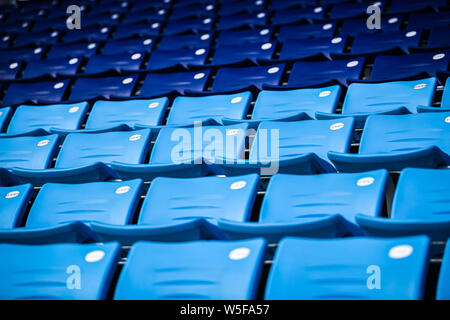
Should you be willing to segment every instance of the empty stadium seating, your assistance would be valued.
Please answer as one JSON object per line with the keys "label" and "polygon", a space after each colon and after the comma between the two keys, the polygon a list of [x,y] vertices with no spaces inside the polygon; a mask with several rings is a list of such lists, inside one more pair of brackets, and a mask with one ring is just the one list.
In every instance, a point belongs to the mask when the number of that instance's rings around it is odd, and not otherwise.
{"label": "empty stadium seating", "polygon": [[[232,300],[329,299],[450,299],[450,219],[450,79],[450,1],[443,0],[71,0],[0,1],[0,299],[127,299],[228,299]],[[73,4],[80,8],[80,29],[67,9]]]}

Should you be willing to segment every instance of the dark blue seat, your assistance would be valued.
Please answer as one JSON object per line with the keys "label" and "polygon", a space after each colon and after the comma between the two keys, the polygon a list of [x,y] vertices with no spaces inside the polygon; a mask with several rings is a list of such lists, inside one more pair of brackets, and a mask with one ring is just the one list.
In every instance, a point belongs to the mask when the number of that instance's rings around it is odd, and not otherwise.
{"label": "dark blue seat", "polygon": [[[34,185],[41,185],[47,182],[76,183],[81,183],[95,181],[102,181],[110,179],[117,178],[117,174],[111,171],[108,165],[115,161],[130,164],[138,164],[143,162],[147,155],[150,147],[150,130],[146,130],[97,133],[73,133],[66,136],[52,169],[49,165],[47,160],[46,165],[36,166],[33,161],[29,160],[31,168],[27,167],[21,168],[13,168],[13,173],[24,181],[30,182]],[[22,139],[27,138],[2,138],[0,141],[5,140]],[[49,138],[44,137],[36,137],[34,141],[38,141]],[[23,165],[14,165],[18,167]]]}
{"label": "dark blue seat", "polygon": [[138,76],[136,75],[130,75],[126,76],[107,77],[99,78],[79,78],[74,85],[71,92],[70,99],[75,101],[92,99],[102,97],[108,99],[112,97],[129,98],[134,92]]}
{"label": "dark blue seat", "polygon": [[273,28],[258,28],[254,29],[246,28],[248,29],[228,30],[224,30],[219,33],[217,40],[217,46],[228,45],[242,45],[245,43],[263,43],[270,42],[273,32]]}
{"label": "dark blue seat", "polygon": [[[183,244],[170,244],[146,242],[137,243],[131,248],[128,260],[120,275],[113,299],[122,300],[142,299],[149,300],[165,300],[186,299],[190,300],[229,299],[237,300],[246,299],[255,299],[264,262],[265,248],[265,242],[260,239],[235,242],[194,242]],[[162,257],[158,259],[148,259],[149,255]]]}
{"label": "dark blue seat", "polygon": [[386,170],[375,171],[353,174],[290,175],[282,174],[274,175],[270,180],[260,211],[258,223],[233,221],[233,219],[219,219],[219,228],[226,234],[229,239],[239,239],[257,237],[263,237],[270,243],[276,242],[286,236],[324,238],[363,234],[356,223],[355,217],[362,213],[369,217],[380,217],[383,211],[384,202],[389,176]]}
{"label": "dark blue seat", "polygon": [[47,54],[47,59],[53,59],[69,57],[89,57],[95,54],[99,47],[99,42],[94,42],[80,41],[82,42],[70,43],[58,43],[52,46],[49,50]]}
{"label": "dark blue seat", "polygon": [[18,228],[0,229],[0,238],[2,242],[28,244],[41,244],[61,242],[75,242],[98,241],[97,237],[88,227],[91,222],[101,222],[107,224],[124,225],[130,223],[133,219],[139,199],[142,193],[143,181],[138,179],[121,182],[95,182],[80,184],[69,184],[47,183],[42,186],[32,205],[24,227]]}
{"label": "dark blue seat", "polygon": [[259,124],[257,132],[250,149],[250,155],[248,160],[238,157],[232,158],[229,154],[227,158],[216,154],[215,164],[220,166],[226,175],[239,175],[254,172],[267,176],[279,173],[304,174],[311,174],[336,171],[333,165],[328,161],[327,154],[332,150],[348,150],[343,152],[348,152],[352,139],[354,127],[354,122],[352,118],[346,118],[339,121],[334,120],[320,121],[312,120],[285,122],[275,121],[264,121]]}
{"label": "dark blue seat", "polygon": [[193,32],[197,33],[208,32],[212,29],[214,22],[214,18],[210,17],[192,17],[192,18],[180,20],[170,20],[167,24],[164,29],[164,36],[168,35],[181,34],[188,32]]}
{"label": "dark blue seat", "polygon": [[294,63],[294,64],[289,77],[287,87],[307,87],[313,85],[324,84],[334,82],[344,85],[348,85],[348,82],[352,80],[356,80],[360,79],[363,73],[365,62],[364,56],[359,58],[317,62],[311,62],[301,61]]}
{"label": "dark blue seat", "polygon": [[252,95],[249,91],[240,93],[225,95],[215,95],[200,97],[178,97],[174,99],[166,124],[169,125],[179,125],[194,124],[195,121],[206,121],[212,119],[220,123],[223,118],[240,119],[244,119],[246,115],[252,99]]}
{"label": "dark blue seat", "polygon": [[148,74],[144,81],[144,82],[139,95],[149,97],[166,95],[172,92],[177,92],[182,94],[186,91],[195,91],[199,92],[204,90],[211,70],[201,70],[203,71],[189,72],[167,73],[152,73]]}
{"label": "dark blue seat", "polygon": [[170,50],[161,50],[159,49],[151,53],[151,55],[146,68],[149,70],[153,70],[169,68],[180,66],[185,69],[188,69],[189,66],[203,66],[207,60],[209,48],[205,48],[182,49]]}
{"label": "dark blue seat", "polygon": [[312,20],[314,19],[319,20],[324,18],[325,8],[321,6],[316,7],[292,8],[282,10],[278,10],[274,12],[273,19],[272,23],[276,25],[281,24],[286,24],[298,22],[308,19]]}
{"label": "dark blue seat", "polygon": [[375,81],[391,80],[405,78],[415,76],[423,73],[429,76],[436,76],[436,73],[442,71],[447,71],[450,59],[450,51],[447,50],[441,51],[421,53],[417,53],[408,55],[396,56],[376,56],[370,76],[370,80]]}
{"label": "dark blue seat", "polygon": [[382,168],[392,171],[398,171],[408,167],[429,168],[434,168],[450,164],[450,140],[448,127],[450,123],[450,111],[440,113],[428,113],[401,115],[373,115],[368,117],[363,132],[358,154],[329,152],[328,156],[340,172],[358,172]]}
{"label": "dark blue seat", "polygon": [[141,162],[136,164],[113,162],[111,167],[123,179],[129,179],[140,177],[147,181],[157,177],[193,177],[204,176],[214,173],[221,173],[218,168],[210,166],[216,157],[223,158],[237,159],[243,156],[245,147],[246,135],[248,128],[248,124],[238,124],[226,126],[209,126],[201,127],[191,126],[179,127],[165,126],[161,128],[152,149],[148,163]]}
{"label": "dark blue seat", "polygon": [[235,177],[170,178],[157,177],[153,180],[142,205],[137,224],[124,226],[114,225],[108,225],[104,223],[93,223],[92,228],[98,234],[102,241],[118,240],[125,245],[141,240],[173,242],[171,241],[191,241],[205,239],[224,239],[224,235],[217,228],[217,220],[224,219],[240,222],[249,221],[256,195],[259,179],[258,174],[250,175]]}
{"label": "dark blue seat", "polygon": [[341,3],[333,5],[329,13],[329,19],[335,20],[336,19],[342,19],[352,17],[356,17],[360,16],[362,17],[366,16],[367,8],[371,5],[375,5],[379,7],[381,11],[384,11],[384,5],[385,1],[383,0],[381,1],[370,1],[358,3]]}
{"label": "dark blue seat", "polygon": [[265,299],[272,300],[292,300],[296,299],[317,300],[407,300],[424,299],[425,281],[428,269],[429,249],[430,240],[425,236],[393,239],[355,238],[332,240],[316,240],[288,238],[281,241],[275,254],[274,262],[270,271],[265,292]]}
{"label": "dark blue seat", "polygon": [[206,48],[210,46],[213,35],[212,33],[203,33],[199,34],[193,33],[194,34],[170,35],[164,35],[160,40],[158,47],[158,49],[163,50],[173,50],[185,48]]}
{"label": "dark blue seat", "polygon": [[45,47],[41,47],[29,47],[14,49],[0,49],[0,57],[1,61],[7,61],[12,62],[21,61],[28,61],[41,59],[42,56],[45,50]]}
{"label": "dark blue seat", "polygon": [[11,117],[12,113],[12,109],[10,107],[6,107],[4,108],[0,108],[0,132],[3,132],[7,126]]}
{"label": "dark blue seat", "polygon": [[22,74],[22,79],[28,79],[37,78],[45,76],[49,76],[54,78],[61,77],[74,76],[79,72],[83,59],[80,57],[75,57],[71,58],[61,58],[41,60],[35,60],[28,63],[24,70]]}
{"label": "dark blue seat", "polygon": [[25,184],[23,185],[7,187],[0,187],[0,229],[8,229],[18,227],[21,223],[28,205],[33,193],[33,187],[29,184]]}
{"label": "dark blue seat", "polygon": [[82,123],[85,119],[88,108],[88,103],[84,102],[79,102],[81,103],[38,106],[22,105],[16,108],[7,130],[7,135],[32,134],[33,131],[40,131],[44,130],[48,133],[55,128],[68,130],[72,130],[80,128]]}
{"label": "dark blue seat", "polygon": [[104,27],[98,26],[91,26],[93,27],[88,27],[78,30],[76,29],[67,31],[63,38],[63,42],[68,43],[75,42],[83,40],[91,41],[97,41],[106,40],[109,36],[111,32],[111,27],[103,26]]}
{"label": "dark blue seat", "polygon": [[365,34],[360,34],[356,36],[351,49],[351,55],[373,54],[395,50],[399,49],[404,52],[408,52],[408,47],[417,47],[419,44],[421,36],[421,30],[412,30],[405,32],[405,31]]}
{"label": "dark blue seat", "polygon": [[281,42],[286,42],[293,39],[318,38],[325,37],[329,38],[333,36],[336,27],[336,23],[332,22],[328,22],[322,24],[300,25],[281,25],[277,39],[277,40]]}
{"label": "dark blue seat", "polygon": [[219,14],[222,15],[230,15],[238,13],[242,11],[253,12],[260,11],[267,5],[267,1],[265,0],[257,0],[253,2],[249,2],[245,0],[237,0],[233,1],[222,1],[221,6],[220,4]]}
{"label": "dark blue seat", "polygon": [[309,39],[291,40],[283,43],[282,48],[280,54],[280,60],[298,60],[307,58],[311,58],[319,56],[329,58],[331,54],[342,54],[345,48],[346,37],[337,37]]}
{"label": "dark blue seat", "polygon": [[317,119],[326,119],[353,116],[357,122],[357,127],[362,128],[367,117],[371,114],[404,114],[417,112],[422,110],[427,111],[434,108],[430,107],[433,101],[437,81],[435,77],[417,80],[407,81],[398,81],[379,83],[352,83],[349,87],[342,108],[342,114],[334,114],[316,113]]}
{"label": "dark blue seat", "polygon": [[145,39],[137,38],[133,38],[129,39],[123,39],[119,40],[111,39],[107,40],[102,50],[102,54],[107,54],[109,55],[126,53],[149,52],[152,50],[154,43],[154,39],[150,38],[143,38]]}
{"label": "dark blue seat", "polygon": [[0,81],[7,80],[15,80],[21,69],[22,69],[23,65],[20,61],[14,61],[10,62],[1,62],[0,65]]}
{"label": "dark blue seat", "polygon": [[439,278],[438,283],[436,295],[436,299],[439,300],[449,300],[450,298],[450,289],[449,291],[450,285],[449,287],[450,279],[450,246],[448,240],[447,243],[444,254],[443,259],[440,270]]}
{"label": "dark blue seat", "polygon": [[279,65],[267,66],[256,66],[241,68],[226,68],[224,67],[219,69],[213,82],[212,91],[224,91],[241,90],[252,86],[262,90],[262,85],[268,85],[279,86],[285,68],[285,64],[277,64]]}
{"label": "dark blue seat", "polygon": [[2,101],[2,105],[16,105],[29,102],[38,103],[58,103],[63,100],[68,90],[69,85],[69,80],[63,80],[59,81],[15,83],[10,84]]}
{"label": "dark blue seat", "polygon": [[450,170],[426,169],[406,168],[401,173],[397,184],[389,218],[375,217],[369,217],[362,214],[357,216],[356,220],[368,235],[379,237],[390,237],[405,236],[425,234],[429,236],[432,241],[441,241],[445,242],[450,236],[450,219],[446,214],[450,197],[450,184],[448,178],[450,175]]}
{"label": "dark blue seat", "polygon": [[410,12],[419,11],[423,10],[427,8],[437,9],[437,7],[441,5],[445,5],[445,1],[439,0],[424,1],[416,0],[409,1],[407,2],[399,0],[393,0],[390,6],[389,13],[393,13]]}
{"label": "dark blue seat", "polygon": [[106,299],[120,255],[120,247],[116,242],[106,244],[54,244],[41,246],[29,245],[0,244],[0,257],[3,262],[0,267],[2,285],[0,289],[0,298],[7,300],[55,300],[59,299],[68,300],[95,300]]}
{"label": "dark blue seat", "polygon": [[449,26],[450,13],[445,11],[440,13],[432,12],[414,12],[410,14],[408,21],[408,29],[414,30],[422,28],[431,28],[437,26]]}
{"label": "dark blue seat", "polygon": [[149,22],[164,21],[167,16],[168,10],[164,8],[159,7],[149,7],[140,9],[134,5],[133,10],[128,13],[122,21],[122,23],[127,24],[131,24],[139,22]]}
{"label": "dark blue seat", "polygon": [[447,36],[450,31],[450,26],[445,26],[447,27],[441,27],[431,28],[427,44],[428,49],[429,48],[446,48],[450,47],[450,41]]}
{"label": "dark blue seat", "polygon": [[21,47],[29,45],[38,45],[53,44],[57,42],[62,35],[62,31],[53,30],[48,31],[34,32],[28,32],[22,33],[17,36],[14,41],[14,47]]}
{"label": "dark blue seat", "polygon": [[139,22],[141,23],[127,24],[122,24],[117,27],[114,33],[114,39],[123,39],[137,36],[142,38],[144,37],[148,38],[149,37],[156,37],[160,33],[161,27],[161,22]]}
{"label": "dark blue seat", "polygon": [[367,19],[348,19],[344,20],[341,30],[341,34],[346,34],[355,35],[363,33],[374,33],[382,31],[383,33],[400,31],[401,24],[404,18],[401,16],[393,16],[389,17],[382,17],[380,21],[380,29],[368,29],[367,24]]}
{"label": "dark blue seat", "polygon": [[145,52],[128,53],[112,54],[108,54],[104,52],[100,55],[95,55],[89,58],[84,70],[84,74],[91,74],[104,73],[110,71],[118,73],[127,72],[139,71],[142,65],[145,58]]}
{"label": "dark blue seat", "polygon": [[232,15],[220,16],[216,28],[219,30],[233,29],[241,27],[248,26],[254,27],[263,26],[267,25],[269,13],[265,12],[250,12],[252,13],[245,12],[237,13]]}
{"label": "dark blue seat", "polygon": [[240,44],[223,44],[216,47],[215,53],[212,59],[212,64],[221,65],[231,64],[241,62],[248,60],[252,62],[253,64],[257,64],[258,60],[272,60],[277,44],[274,40],[273,42],[256,43]]}

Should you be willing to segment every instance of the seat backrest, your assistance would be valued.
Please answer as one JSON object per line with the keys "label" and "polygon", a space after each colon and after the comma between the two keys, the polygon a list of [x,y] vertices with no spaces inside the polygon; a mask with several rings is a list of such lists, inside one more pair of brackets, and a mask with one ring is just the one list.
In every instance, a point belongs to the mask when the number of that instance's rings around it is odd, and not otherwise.
{"label": "seat backrest", "polygon": [[20,225],[29,201],[31,198],[33,191],[32,185],[28,184],[23,185],[7,187],[0,187],[0,229],[7,229],[16,227]]}

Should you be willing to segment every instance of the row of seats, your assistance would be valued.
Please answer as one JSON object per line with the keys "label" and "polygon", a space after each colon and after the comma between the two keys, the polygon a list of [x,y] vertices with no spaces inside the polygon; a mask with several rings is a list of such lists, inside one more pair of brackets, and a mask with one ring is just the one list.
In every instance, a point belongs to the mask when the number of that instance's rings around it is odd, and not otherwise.
{"label": "row of seats", "polygon": [[[139,242],[132,246],[116,283],[112,281],[120,255],[119,243],[91,244],[57,244],[38,246],[0,244],[0,256],[3,262],[0,266],[0,299],[103,299],[111,297],[118,300],[139,299],[177,299],[192,300],[221,299],[236,300],[257,298],[266,250],[265,241],[261,239],[225,242],[215,241],[174,244],[150,242]],[[332,240],[317,240],[297,238],[287,238],[282,240],[277,248],[264,290],[264,298],[269,300],[288,299],[385,299],[423,299],[428,268],[429,240],[426,236],[411,237],[382,239],[363,238]],[[436,295],[437,299],[449,299],[450,261],[450,246],[447,246],[442,266]]]}
{"label": "row of seats", "polygon": [[[39,191],[28,212],[28,204],[33,194],[33,187],[28,184],[0,188],[0,242],[6,242],[35,244],[40,243],[98,241],[119,241],[125,246],[140,240],[165,241],[187,241],[203,239],[241,239],[261,237],[272,243],[277,242],[283,237],[290,236],[321,238],[366,235],[381,237],[390,237],[426,234],[434,241],[446,241],[450,235],[450,221],[448,217],[448,202],[450,170],[417,169],[409,168],[402,171],[393,198],[392,206],[388,205],[389,218],[384,217],[385,200],[390,184],[388,172],[384,170],[346,174],[296,175],[278,174],[271,177],[258,216],[252,214],[257,191],[262,188],[257,174],[233,177],[175,178],[158,177],[152,181],[141,207],[137,209],[143,193],[143,182],[139,179],[116,182],[98,182],[79,184],[46,183]],[[433,183],[438,180],[442,181],[438,186]]]}
{"label": "row of seats", "polygon": [[[39,186],[46,182],[78,183],[119,178],[124,179],[142,178],[149,181],[158,176],[179,177],[193,177],[211,174],[241,175],[255,172],[267,176],[275,173],[310,174],[326,172],[360,172],[383,168],[392,171],[399,171],[407,167],[438,168],[450,165],[450,151],[449,138],[450,112],[400,115],[372,115],[367,118],[357,154],[349,152],[354,135],[355,121],[351,117],[334,120],[266,121],[259,122],[247,159],[245,152],[247,135],[252,133],[247,123],[205,126],[149,128],[131,131],[117,131],[98,133],[70,133],[63,138],[56,134],[0,138],[0,167],[9,170],[23,181]],[[156,136],[155,143],[151,144],[152,136]],[[62,138],[62,148],[58,148]]]}

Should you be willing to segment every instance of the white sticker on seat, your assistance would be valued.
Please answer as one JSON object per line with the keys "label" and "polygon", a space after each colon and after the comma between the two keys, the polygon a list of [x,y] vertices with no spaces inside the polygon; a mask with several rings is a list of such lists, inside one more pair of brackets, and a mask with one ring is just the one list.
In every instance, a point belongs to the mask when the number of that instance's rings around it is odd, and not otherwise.
{"label": "white sticker on seat", "polygon": [[227,136],[236,135],[239,131],[239,129],[228,129],[227,131],[226,129],[226,134]]}
{"label": "white sticker on seat", "polygon": [[332,24],[328,23],[328,24],[323,25],[322,29],[324,30],[328,30],[332,28]]}
{"label": "white sticker on seat", "polygon": [[141,58],[141,54],[140,53],[136,53],[132,55],[131,58],[133,60],[137,60]]}
{"label": "white sticker on seat", "polygon": [[204,34],[199,38],[202,40],[208,40],[210,37],[210,35],[208,34]]}
{"label": "white sticker on seat", "polygon": [[152,39],[145,39],[143,42],[144,45],[148,45],[152,43]]}
{"label": "white sticker on seat", "polygon": [[238,248],[231,250],[228,256],[230,260],[241,260],[247,258],[250,254],[250,249],[246,247],[240,247],[242,248]]}
{"label": "white sticker on seat", "polygon": [[260,31],[260,35],[266,35],[270,32],[269,29],[264,29]]}
{"label": "white sticker on seat", "polygon": [[85,260],[87,262],[91,262],[89,263],[97,262],[103,259],[105,255],[105,252],[101,250],[94,250],[96,251],[92,251],[87,254],[86,253]]}
{"label": "white sticker on seat", "polygon": [[422,84],[418,84],[414,86],[414,88],[415,90],[422,89],[426,87],[426,83],[420,83]]}
{"label": "white sticker on seat", "polygon": [[12,191],[8,193],[5,196],[6,199],[9,199],[17,197],[20,193],[19,191]]}
{"label": "white sticker on seat", "polygon": [[149,104],[148,107],[150,109],[151,109],[155,108],[159,106],[159,102],[153,102]]}
{"label": "white sticker on seat", "polygon": [[92,50],[92,49],[96,48],[96,44],[95,43],[91,43],[88,45],[88,49]]}
{"label": "white sticker on seat", "polygon": [[322,90],[319,94],[319,97],[325,97],[330,95],[331,93],[331,91],[327,90],[323,91]]}
{"label": "white sticker on seat", "polygon": [[358,61],[354,60],[355,61],[351,61],[347,63],[347,67],[354,67],[358,65],[359,63]]}
{"label": "white sticker on seat", "polygon": [[207,24],[211,23],[212,20],[209,18],[207,18],[203,20],[203,24]]}
{"label": "white sticker on seat", "polygon": [[341,42],[342,40],[342,38],[341,37],[337,37],[335,38],[334,38],[330,41],[334,44],[337,44]]}
{"label": "white sticker on seat", "polygon": [[80,108],[76,106],[75,107],[71,107],[69,110],[69,113],[77,113],[75,112],[79,111]]}
{"label": "white sticker on seat", "polygon": [[446,123],[450,123],[450,116],[448,117],[446,117],[445,120]]}
{"label": "white sticker on seat", "polygon": [[319,13],[323,11],[323,8],[321,7],[317,7],[314,9],[314,13]]}
{"label": "white sticker on seat", "polygon": [[42,49],[40,48],[36,48],[33,52],[35,53],[33,54],[38,54],[42,52]]}
{"label": "white sticker on seat", "polygon": [[443,53],[439,53],[441,54],[436,54],[433,56],[433,60],[439,60],[445,57],[445,54]]}
{"label": "white sticker on seat", "polygon": [[14,69],[18,67],[18,63],[16,62],[14,62],[10,64],[9,67],[10,69]]}
{"label": "white sticker on seat", "polygon": [[155,29],[159,27],[159,23],[153,23],[151,27],[153,28],[151,29]]}
{"label": "white sticker on seat", "polygon": [[64,85],[64,83],[63,82],[59,82],[54,85],[54,89],[59,89],[63,87]]}
{"label": "white sticker on seat", "polygon": [[50,141],[51,140],[46,139],[44,140],[42,140],[37,143],[38,148],[39,147],[42,147],[48,145]]}
{"label": "white sticker on seat", "polygon": [[334,131],[342,129],[344,127],[344,123],[340,122],[339,123],[335,123],[330,126],[330,130]]}
{"label": "white sticker on seat", "polygon": [[130,77],[128,78],[123,79],[122,83],[124,84],[128,84],[132,82],[133,80],[134,79]]}
{"label": "white sticker on seat", "polygon": [[415,31],[411,31],[406,33],[406,37],[412,37],[416,36],[417,32]]}
{"label": "white sticker on seat", "polygon": [[411,255],[413,251],[413,247],[410,245],[397,245],[399,246],[392,247],[389,251],[389,257],[393,259],[400,259],[405,258]]}
{"label": "white sticker on seat", "polygon": [[129,137],[129,141],[136,141],[140,139],[141,139],[142,135],[140,134],[136,134],[134,135],[133,135]]}
{"label": "white sticker on seat", "polygon": [[203,55],[206,51],[206,50],[202,48],[200,49],[199,49],[195,51],[195,55]]}
{"label": "white sticker on seat", "polygon": [[267,50],[271,48],[272,48],[272,43],[263,43],[265,44],[261,45],[261,49],[263,50]]}
{"label": "white sticker on seat", "polygon": [[69,64],[72,65],[77,63],[78,62],[78,58],[73,58],[69,60]]}
{"label": "white sticker on seat", "polygon": [[398,18],[397,17],[393,17],[389,19],[388,22],[390,24],[392,24],[398,22]]}
{"label": "white sticker on seat", "polygon": [[258,17],[260,19],[265,17],[266,16],[265,13],[260,13],[257,15],[257,19]]}
{"label": "white sticker on seat", "polygon": [[241,189],[245,187],[247,183],[247,182],[243,180],[241,181],[237,181],[231,184],[230,189],[233,190],[237,190]]}
{"label": "white sticker on seat", "polygon": [[278,72],[279,71],[279,67],[273,67],[267,70],[269,71],[266,71],[270,74],[273,74]]}
{"label": "white sticker on seat", "polygon": [[132,189],[128,186],[122,186],[118,188],[115,191],[116,194],[123,194],[129,192],[130,189]]}
{"label": "white sticker on seat", "polygon": [[366,177],[358,179],[357,184],[356,182],[357,186],[363,187],[364,186],[368,186],[374,183],[375,179],[372,177]]}
{"label": "white sticker on seat", "polygon": [[242,101],[242,97],[238,96],[240,97],[235,97],[231,99],[231,103],[235,104],[233,103],[238,103]]}
{"label": "white sticker on seat", "polygon": [[198,73],[194,75],[194,79],[199,80],[197,79],[202,79],[205,75],[205,73]]}

